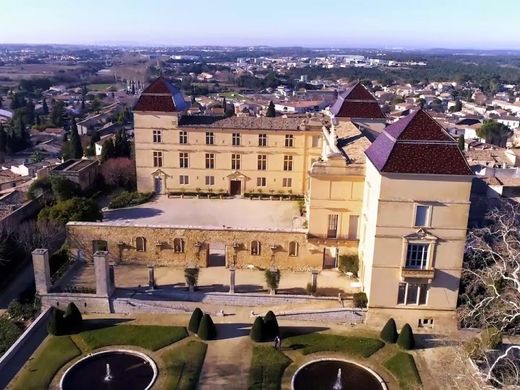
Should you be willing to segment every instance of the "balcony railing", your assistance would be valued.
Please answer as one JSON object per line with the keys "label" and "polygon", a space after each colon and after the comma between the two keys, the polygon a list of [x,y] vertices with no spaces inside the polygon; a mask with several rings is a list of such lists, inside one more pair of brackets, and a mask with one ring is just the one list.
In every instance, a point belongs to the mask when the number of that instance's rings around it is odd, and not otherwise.
{"label": "balcony railing", "polygon": [[435,268],[420,268],[402,267],[401,272],[401,277],[404,279],[428,279],[429,281],[433,280],[435,272]]}

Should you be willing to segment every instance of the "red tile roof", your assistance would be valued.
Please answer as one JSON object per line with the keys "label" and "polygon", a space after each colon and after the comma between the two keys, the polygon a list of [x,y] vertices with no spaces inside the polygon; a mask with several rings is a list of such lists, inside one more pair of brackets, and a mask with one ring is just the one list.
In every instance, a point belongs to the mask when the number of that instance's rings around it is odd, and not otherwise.
{"label": "red tile roof", "polygon": [[424,110],[419,110],[396,122],[386,128],[384,132],[379,135],[373,143],[364,153],[380,172],[395,173],[462,175],[472,175],[472,171],[454,139],[432,118]]}
{"label": "red tile roof", "polygon": [[331,108],[331,112],[337,117],[361,118],[366,119],[384,119],[385,117],[375,97],[362,84],[358,82],[343,94],[339,96],[335,103]]}
{"label": "red tile roof", "polygon": [[161,76],[153,81],[143,92],[134,106],[134,111],[155,112],[178,112],[183,111],[188,107],[179,89],[175,87],[167,80]]}

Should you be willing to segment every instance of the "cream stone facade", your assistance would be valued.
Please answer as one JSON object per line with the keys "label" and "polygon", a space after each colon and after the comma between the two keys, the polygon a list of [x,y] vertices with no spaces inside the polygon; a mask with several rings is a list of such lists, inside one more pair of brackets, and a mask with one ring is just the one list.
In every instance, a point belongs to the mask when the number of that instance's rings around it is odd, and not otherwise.
{"label": "cream stone facade", "polygon": [[[304,198],[305,225],[286,229],[271,227],[259,229],[237,226],[177,226],[173,215],[171,223],[141,224],[130,219],[95,223],[73,222],[67,225],[69,244],[89,257],[97,250],[107,250],[111,259],[115,262],[206,267],[211,266],[276,268],[294,270],[307,270],[336,267],[341,254],[359,254],[359,282],[368,299],[368,321],[378,326],[393,315],[401,326],[406,321],[416,328],[433,326],[441,330],[453,327],[470,203],[471,173],[455,142],[438,123],[421,110],[384,128],[385,118],[375,100],[364,87],[358,84],[341,96],[331,110],[313,117],[279,118],[234,117],[228,118],[188,117],[179,110],[176,92],[172,92],[164,79],[159,79],[143,92],[134,110],[136,167],[139,191],[154,191],[160,194],[214,192],[239,197],[247,193],[300,195]],[[269,208],[259,206],[258,213],[269,212]]]}

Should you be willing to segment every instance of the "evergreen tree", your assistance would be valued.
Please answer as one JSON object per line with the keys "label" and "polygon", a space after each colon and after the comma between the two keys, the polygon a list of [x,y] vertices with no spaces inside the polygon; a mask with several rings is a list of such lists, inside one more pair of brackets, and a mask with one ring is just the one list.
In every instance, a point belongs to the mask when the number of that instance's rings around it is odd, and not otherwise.
{"label": "evergreen tree", "polygon": [[266,112],[266,117],[275,117],[276,115],[275,107],[273,101],[270,101]]}
{"label": "evergreen tree", "polygon": [[27,132],[26,126],[24,121],[23,118],[20,118],[18,123],[18,127],[17,132],[15,135],[16,139],[16,142],[18,150],[20,150],[30,145],[30,136]]}
{"label": "evergreen tree", "polygon": [[43,113],[44,115],[48,115],[49,113],[49,109],[45,98],[44,98],[42,103],[42,107]]}
{"label": "evergreen tree", "polygon": [[3,104],[3,99],[1,95],[0,97],[0,110],[2,108]]}
{"label": "evergreen tree", "polygon": [[197,333],[200,339],[205,340],[214,340],[216,337],[216,328],[210,315],[208,314],[204,314],[201,319]]}
{"label": "evergreen tree", "polygon": [[195,309],[192,314],[189,322],[188,329],[190,332],[197,333],[203,314],[202,310],[199,308],[195,308]]}
{"label": "evergreen tree", "polygon": [[104,162],[109,159],[115,156],[115,150],[113,141],[110,137],[110,139],[105,140],[102,147],[101,157],[101,161]]}
{"label": "evergreen tree", "polygon": [[65,113],[64,106],[63,102],[59,101],[55,101],[52,107],[52,110],[50,114],[50,120],[52,124],[56,127],[62,127],[64,124],[64,117]]}
{"label": "evergreen tree", "polygon": [[67,133],[64,133],[63,139],[62,150],[62,158],[64,161],[68,160],[72,158],[71,145],[68,139],[68,137]]}
{"label": "evergreen tree", "polygon": [[264,318],[264,334],[267,339],[273,339],[277,336],[279,335],[279,326],[275,315],[272,311],[268,311],[268,312]]}
{"label": "evergreen tree", "polygon": [[85,101],[84,97],[81,101],[81,111],[83,112],[85,109]]}
{"label": "evergreen tree", "polygon": [[251,329],[250,336],[253,341],[257,342],[261,342],[265,340],[264,330],[265,324],[264,326],[264,321],[261,317],[257,317],[255,320]]}
{"label": "evergreen tree", "polygon": [[388,343],[394,343],[397,341],[398,335],[395,320],[392,318],[390,318],[385,325],[381,331],[380,336],[380,338],[384,341]]}
{"label": "evergreen tree", "polygon": [[68,304],[65,313],[64,318],[68,332],[76,332],[80,330],[83,321],[81,313],[76,305],[72,302]]}
{"label": "evergreen tree", "polygon": [[135,83],[132,83],[132,85],[131,89],[132,95],[135,95],[136,91],[135,87]]}
{"label": "evergreen tree", "polygon": [[458,146],[461,151],[464,151],[465,149],[465,142],[464,135],[460,135],[458,138]]}
{"label": "evergreen tree", "polygon": [[75,120],[73,117],[72,122],[70,140],[70,146],[71,158],[78,159],[82,158],[83,156],[83,149],[81,144],[81,140],[79,135],[77,125]]}
{"label": "evergreen tree", "polygon": [[62,335],[65,333],[64,313],[63,311],[53,307],[51,313],[51,315],[47,324],[47,329],[48,333],[55,336]]}
{"label": "evergreen tree", "polygon": [[397,342],[397,343],[402,349],[409,350],[414,349],[415,345],[415,341],[414,337],[413,332],[409,324],[405,324],[401,330],[401,332],[398,337]]}

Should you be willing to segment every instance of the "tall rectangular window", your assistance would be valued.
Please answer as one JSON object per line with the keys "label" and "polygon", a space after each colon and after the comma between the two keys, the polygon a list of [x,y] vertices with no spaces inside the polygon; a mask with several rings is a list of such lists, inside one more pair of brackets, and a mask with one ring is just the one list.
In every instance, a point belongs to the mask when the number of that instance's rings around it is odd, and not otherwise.
{"label": "tall rectangular window", "polygon": [[284,156],[284,163],[283,170],[286,171],[292,171],[293,169],[293,157],[291,156]]}
{"label": "tall rectangular window", "polygon": [[282,186],[285,187],[292,187],[292,178],[283,178],[282,182]]}
{"label": "tall rectangular window", "polygon": [[408,284],[406,300],[406,304],[417,304],[417,302],[419,286],[415,284]]}
{"label": "tall rectangular window", "polygon": [[320,136],[312,136],[312,148],[316,148],[320,147]]}
{"label": "tall rectangular window", "polygon": [[187,175],[180,175],[179,179],[179,183],[182,185],[188,185],[189,183],[189,179]]}
{"label": "tall rectangular window", "polygon": [[426,305],[428,297],[429,285],[427,284],[418,284],[406,283],[402,282],[404,283],[399,283],[397,304],[416,305]]}
{"label": "tall rectangular window", "polygon": [[208,185],[213,185],[215,184],[215,180],[214,176],[205,176],[205,184]]}
{"label": "tall rectangular window", "polygon": [[266,185],[266,178],[264,177],[258,177],[257,180],[257,187],[265,187]]}
{"label": "tall rectangular window", "polygon": [[258,155],[258,162],[257,167],[258,165],[258,170],[266,170],[267,168],[267,155]]}
{"label": "tall rectangular window", "polygon": [[412,268],[423,269],[427,268],[428,264],[428,252],[429,244],[408,244],[407,248],[406,263],[406,268]]}
{"label": "tall rectangular window", "polygon": [[258,146],[262,146],[263,147],[267,146],[267,134],[259,134],[258,139]]}
{"label": "tall rectangular window", "polygon": [[231,169],[235,170],[239,170],[240,168],[240,162],[241,162],[239,154],[232,154],[231,157]]}
{"label": "tall rectangular window", "polygon": [[163,165],[163,153],[160,151],[154,151],[153,154],[153,166],[156,167],[162,167]]}
{"label": "tall rectangular window", "polygon": [[293,147],[294,145],[294,139],[293,135],[285,135],[285,147]]}
{"label": "tall rectangular window", "polygon": [[188,136],[187,131],[180,131],[179,136],[179,143],[182,144],[188,144]]}
{"label": "tall rectangular window", "polygon": [[180,168],[188,168],[189,166],[189,156],[187,152],[180,152],[179,157],[179,162]]}
{"label": "tall rectangular window", "polygon": [[214,169],[215,167],[215,154],[211,153],[206,153],[205,156],[205,165],[206,169]]}
{"label": "tall rectangular window", "polygon": [[359,216],[357,215],[350,215],[349,218],[349,225],[348,238],[353,240],[358,239],[358,232]]}
{"label": "tall rectangular window", "polygon": [[399,304],[403,304],[405,303],[406,291],[407,283],[399,283],[398,290],[398,298],[397,303]]}
{"label": "tall rectangular window", "polygon": [[213,145],[214,143],[214,133],[212,132],[206,132],[206,144],[209,145]]}
{"label": "tall rectangular window", "polygon": [[153,143],[161,143],[162,141],[162,131],[160,130],[153,130]]}
{"label": "tall rectangular window", "polygon": [[241,143],[241,138],[240,133],[233,133],[232,136],[232,145],[235,146],[239,146]]}
{"label": "tall rectangular window", "polygon": [[419,227],[428,226],[429,224],[429,215],[430,207],[428,206],[422,205],[418,205],[416,206],[415,215],[415,225],[413,225]]}
{"label": "tall rectangular window", "polygon": [[328,216],[328,223],[327,238],[336,238],[337,236],[338,219],[338,215],[336,214],[332,214]]}

